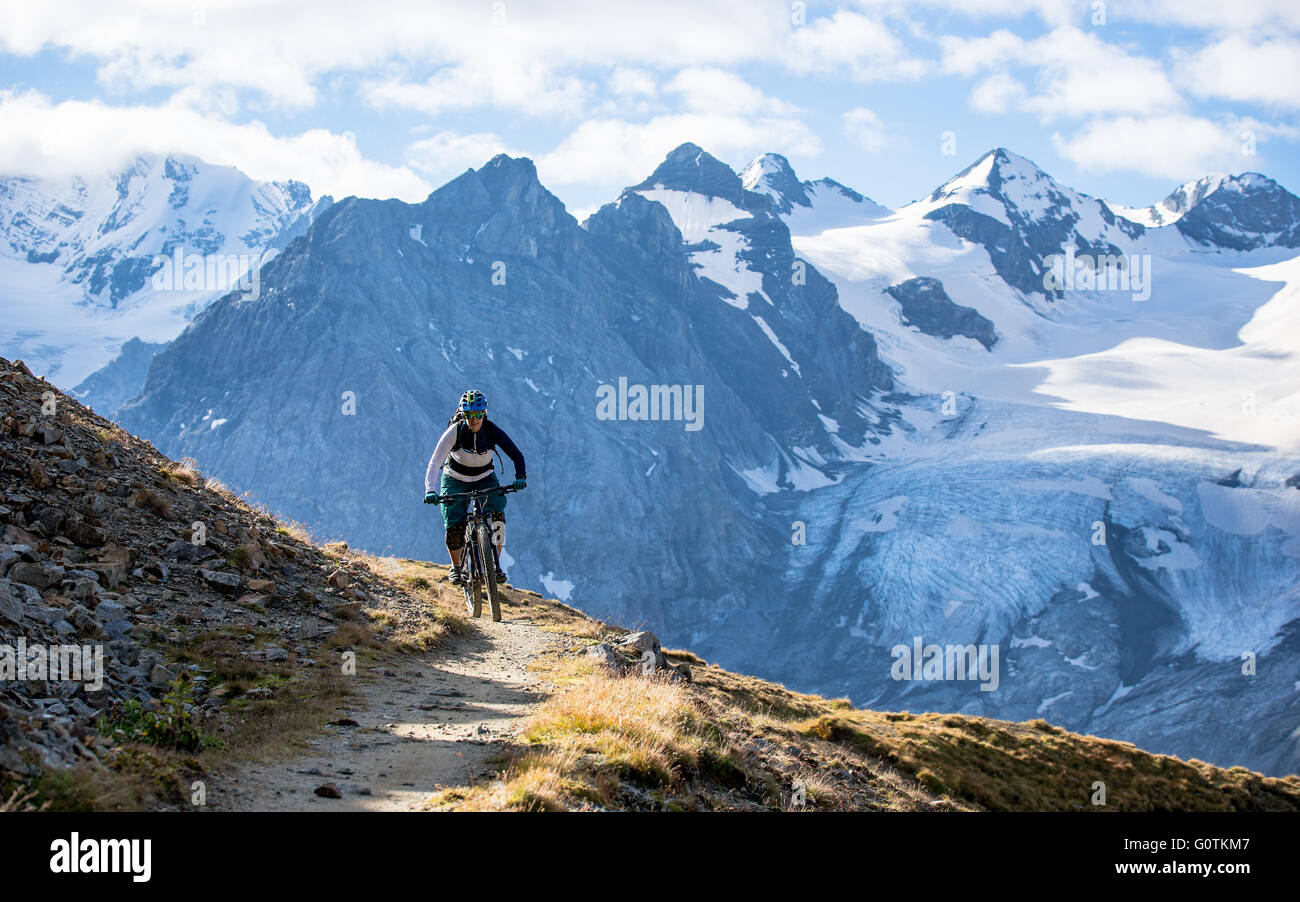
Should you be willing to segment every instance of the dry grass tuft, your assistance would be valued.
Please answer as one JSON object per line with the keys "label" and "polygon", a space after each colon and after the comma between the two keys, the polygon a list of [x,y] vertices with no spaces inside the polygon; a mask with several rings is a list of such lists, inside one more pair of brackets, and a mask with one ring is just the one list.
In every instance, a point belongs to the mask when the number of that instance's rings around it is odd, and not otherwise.
{"label": "dry grass tuft", "polygon": [[159,473],[167,480],[174,483],[183,484],[190,487],[196,487],[202,483],[202,478],[192,458],[186,458],[182,463],[178,464],[169,463],[161,465],[158,469]]}
{"label": "dry grass tuft", "polygon": [[170,518],[173,510],[172,502],[163,495],[148,488],[140,488],[131,495],[129,500],[131,506],[150,511],[160,518]]}

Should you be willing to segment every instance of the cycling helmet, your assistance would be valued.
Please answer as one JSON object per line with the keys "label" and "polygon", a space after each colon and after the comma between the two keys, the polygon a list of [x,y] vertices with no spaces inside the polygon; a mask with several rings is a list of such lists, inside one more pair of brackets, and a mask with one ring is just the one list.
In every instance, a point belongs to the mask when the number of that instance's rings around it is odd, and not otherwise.
{"label": "cycling helmet", "polygon": [[469,390],[464,393],[460,400],[460,411],[485,411],[487,406],[486,399],[482,393],[476,390]]}

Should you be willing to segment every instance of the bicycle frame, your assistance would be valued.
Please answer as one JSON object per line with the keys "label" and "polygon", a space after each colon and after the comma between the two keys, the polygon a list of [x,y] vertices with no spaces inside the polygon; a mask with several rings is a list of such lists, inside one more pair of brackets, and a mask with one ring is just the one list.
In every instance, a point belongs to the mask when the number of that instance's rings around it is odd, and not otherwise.
{"label": "bicycle frame", "polygon": [[[480,617],[481,603],[481,590],[485,588],[492,608],[493,620],[500,621],[500,597],[495,574],[500,565],[490,519],[483,507],[483,500],[490,495],[499,494],[503,495],[517,490],[512,486],[497,486],[487,489],[473,490],[442,497],[439,503],[446,504],[464,499],[468,500],[465,535],[466,539],[462,559],[462,570],[465,574],[463,589],[465,593],[467,608],[473,617]],[[482,544],[489,550],[481,552],[479,539],[482,534],[487,541]],[[491,557],[492,570],[488,571],[486,557]]]}
{"label": "bicycle frame", "polygon": [[[466,530],[466,537],[474,535],[474,531],[478,524],[487,523],[490,536],[492,532],[491,519],[482,508],[482,499],[476,492],[470,500],[467,511]],[[472,566],[469,571],[471,580],[478,581],[484,578],[485,572],[485,563],[479,559],[477,543],[467,540],[465,548]],[[495,542],[489,542],[493,559],[492,563],[495,568],[499,563]]]}

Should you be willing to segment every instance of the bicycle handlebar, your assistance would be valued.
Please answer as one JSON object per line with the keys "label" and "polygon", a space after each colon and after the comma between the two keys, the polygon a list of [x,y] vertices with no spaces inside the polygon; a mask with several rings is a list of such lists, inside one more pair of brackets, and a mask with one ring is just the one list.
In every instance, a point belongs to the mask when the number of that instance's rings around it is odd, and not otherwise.
{"label": "bicycle handlebar", "polygon": [[476,497],[482,497],[494,494],[506,494],[518,491],[513,485],[508,486],[498,486],[485,489],[480,489],[446,495],[435,496],[435,503],[442,504],[448,504],[455,500],[463,499],[469,501]]}

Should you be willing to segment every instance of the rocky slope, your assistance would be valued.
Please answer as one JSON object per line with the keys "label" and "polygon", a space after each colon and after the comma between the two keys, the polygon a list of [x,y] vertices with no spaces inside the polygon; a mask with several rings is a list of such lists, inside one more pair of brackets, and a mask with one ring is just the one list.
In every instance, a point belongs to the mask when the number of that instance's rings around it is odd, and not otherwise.
{"label": "rocky slope", "polygon": [[[0,359],[0,641],[9,671],[0,683],[0,793],[79,767],[96,774],[131,756],[117,734],[96,729],[102,717],[115,723],[134,702],[156,713],[178,678],[186,679],[193,693],[185,708],[206,733],[229,735],[277,695],[324,691],[313,676],[325,665],[335,671],[342,649],[364,646],[365,634],[355,624],[361,602],[387,615],[394,630],[416,632],[437,626],[396,587],[382,582],[338,553],[322,551],[301,533],[236,499],[229,490],[172,461],[30,374],[23,364]],[[77,644],[102,654],[102,680],[61,681],[34,671],[25,679],[14,669],[23,644],[28,650]]]}

